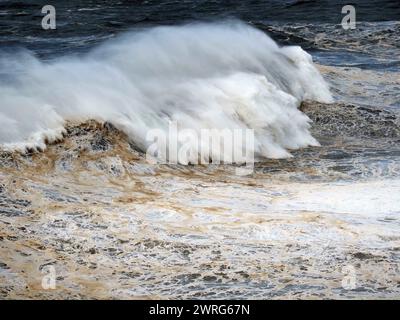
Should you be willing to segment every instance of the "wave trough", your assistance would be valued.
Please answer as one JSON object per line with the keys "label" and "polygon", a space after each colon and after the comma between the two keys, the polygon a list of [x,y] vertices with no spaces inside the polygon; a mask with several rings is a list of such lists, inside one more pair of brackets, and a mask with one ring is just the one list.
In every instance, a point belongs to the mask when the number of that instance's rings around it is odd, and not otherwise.
{"label": "wave trough", "polygon": [[52,142],[62,138],[66,121],[82,122],[91,119],[103,122],[109,122],[126,133],[139,149],[144,151],[153,142],[145,140],[149,129],[161,129],[167,131],[171,121],[177,122],[179,130],[189,128],[199,132],[203,129],[255,129],[255,157],[281,158],[290,156],[288,150],[319,144],[309,133],[309,118],[298,109],[301,102],[307,100],[332,102],[328,87],[312,62],[311,56],[297,46],[280,47],[263,32],[239,22],[191,24],[182,26],[158,27],[143,31],[128,33],[106,42],[82,57],[63,57],[51,62],[42,62],[24,51],[12,57],[1,54],[0,63],[7,78],[0,86],[0,146],[4,149],[46,148],[46,142]]}

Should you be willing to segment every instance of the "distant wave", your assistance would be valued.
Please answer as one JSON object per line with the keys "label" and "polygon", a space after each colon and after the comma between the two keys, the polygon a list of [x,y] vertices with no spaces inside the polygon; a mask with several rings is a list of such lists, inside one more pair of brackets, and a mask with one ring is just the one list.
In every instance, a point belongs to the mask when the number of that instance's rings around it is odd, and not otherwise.
{"label": "distant wave", "polygon": [[301,23],[297,22],[291,23],[270,23],[266,24],[260,23],[256,23],[257,27],[273,36],[275,40],[283,44],[298,44],[307,49],[318,49],[326,51],[337,52],[348,52],[354,55],[358,54],[362,54],[371,58],[373,57],[380,60],[399,61],[400,21],[387,21],[383,22],[357,22],[357,28],[350,33],[336,24],[328,23]]}
{"label": "distant wave", "polygon": [[66,121],[82,122],[91,119],[110,123],[127,134],[137,147],[144,151],[150,143],[145,137],[149,129],[158,128],[167,131],[170,121],[176,121],[180,129],[187,128],[199,131],[206,128],[215,129],[253,128],[255,132],[256,156],[278,158],[290,156],[287,150],[318,144],[309,132],[309,118],[297,109],[303,100],[332,101],[328,87],[312,62],[311,56],[297,46],[280,47],[263,32],[239,22],[214,24],[192,24],[181,26],[152,28],[145,31],[128,33],[105,43],[83,57],[64,57],[50,63],[41,62],[28,53],[22,52],[12,57],[3,55],[0,59],[0,64],[8,80],[0,85],[0,145],[5,149],[46,148],[46,143],[61,139]]}

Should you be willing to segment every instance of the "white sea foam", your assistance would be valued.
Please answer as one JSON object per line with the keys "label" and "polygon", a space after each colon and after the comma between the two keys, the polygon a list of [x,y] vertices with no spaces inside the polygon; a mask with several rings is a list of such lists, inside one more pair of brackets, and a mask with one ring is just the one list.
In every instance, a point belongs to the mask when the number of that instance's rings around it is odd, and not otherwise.
{"label": "white sea foam", "polygon": [[312,62],[311,56],[298,47],[280,47],[263,32],[239,22],[229,22],[217,24],[194,24],[170,27],[158,27],[139,32],[130,32],[103,44],[82,57],[64,57],[52,62],[44,63],[25,53],[12,57],[0,57],[0,65],[5,66],[10,82],[0,85],[0,143],[3,148],[22,149],[28,147],[44,147],[45,139],[51,141],[62,137],[63,127],[66,120],[83,121],[90,119],[110,122],[127,133],[140,149],[145,150],[151,142],[145,139],[149,129],[160,128],[167,131],[170,121],[176,121],[180,129],[229,129],[252,128],[255,133],[255,156],[277,158],[291,156],[287,150],[319,144],[308,132],[309,120],[298,108],[301,101],[307,99],[328,102],[332,100],[328,87]]}

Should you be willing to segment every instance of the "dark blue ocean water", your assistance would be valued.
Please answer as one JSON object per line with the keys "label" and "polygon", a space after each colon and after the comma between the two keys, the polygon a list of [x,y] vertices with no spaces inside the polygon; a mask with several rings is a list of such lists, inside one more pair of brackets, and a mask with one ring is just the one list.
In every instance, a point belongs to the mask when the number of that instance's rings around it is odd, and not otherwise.
{"label": "dark blue ocean water", "polygon": [[[165,0],[129,1],[123,0],[55,1],[7,1],[0,1],[0,49],[8,51],[18,48],[29,49],[44,60],[60,55],[85,52],[98,43],[127,30],[147,28],[152,26],[188,23],[194,21],[220,21],[224,19],[240,19],[265,31],[281,44],[297,44],[312,53],[316,60],[324,64],[358,66],[365,68],[378,68],[395,69],[399,67],[400,0],[360,0],[356,1],[306,0],[243,0],[239,1],[225,0],[193,0],[171,1]],[[41,7],[49,3],[56,8],[57,18],[57,30],[42,30],[41,25],[42,16]],[[357,30],[343,30],[340,24],[343,17],[342,7],[350,3],[356,7]]]}

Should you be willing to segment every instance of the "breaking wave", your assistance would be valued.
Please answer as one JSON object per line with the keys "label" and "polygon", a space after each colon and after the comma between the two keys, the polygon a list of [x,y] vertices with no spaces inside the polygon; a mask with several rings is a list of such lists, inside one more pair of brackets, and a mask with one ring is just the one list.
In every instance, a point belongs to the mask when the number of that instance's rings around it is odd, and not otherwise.
{"label": "breaking wave", "polygon": [[227,22],[220,24],[191,24],[182,26],[158,27],[138,32],[131,32],[110,40],[83,56],[66,56],[50,62],[42,62],[25,51],[13,56],[1,54],[0,61],[3,71],[0,87],[0,145],[4,149],[46,148],[46,143],[61,139],[65,131],[64,127],[67,121],[83,122],[91,119],[102,122],[108,122],[124,132],[138,148],[144,151],[152,142],[146,140],[147,131],[155,128],[167,131],[171,121],[176,122],[179,129],[255,129],[255,155],[259,157],[280,158],[290,156],[288,150],[319,144],[309,133],[309,118],[298,109],[301,102],[307,100],[332,102],[328,87],[312,62],[311,56],[297,46],[280,47],[264,33],[240,22]]}

